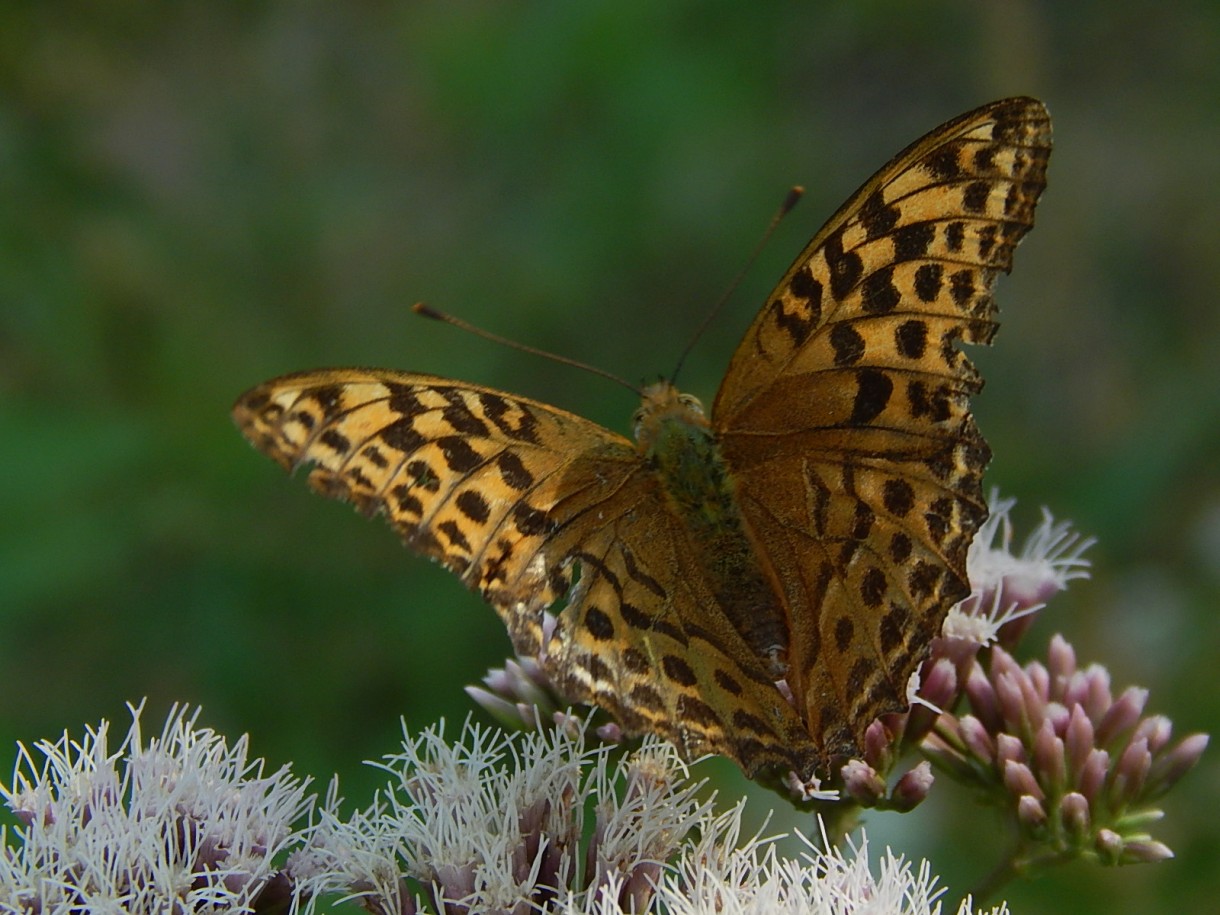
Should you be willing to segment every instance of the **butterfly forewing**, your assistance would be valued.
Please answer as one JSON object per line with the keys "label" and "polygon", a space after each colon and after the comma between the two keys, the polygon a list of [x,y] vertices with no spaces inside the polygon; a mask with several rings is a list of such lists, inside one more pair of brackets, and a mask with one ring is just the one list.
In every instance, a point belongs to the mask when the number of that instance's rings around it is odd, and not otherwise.
{"label": "butterfly forewing", "polygon": [[[758,396],[770,399],[768,389],[797,359],[806,369],[826,371],[858,361],[864,325],[840,327],[843,322],[904,313],[953,322],[967,342],[987,342],[992,334],[990,288],[996,270],[1009,270],[1015,245],[1032,225],[1034,207],[1045,184],[1045,170],[1050,150],[1050,121],[1044,105],[1032,98],[1001,100],[958,117],[911,144],[866,182],[823,226],[789,268],[756,317],[736,351],[716,397],[713,414],[722,426]],[[898,306],[894,296],[913,291],[913,300]],[[870,353],[870,360],[889,358],[879,351]],[[919,346],[917,338],[904,343],[906,349]],[[962,371],[969,372],[967,360],[961,359]],[[903,333],[917,336],[917,327]]]}
{"label": "butterfly forewing", "polygon": [[432,376],[376,370],[338,369],[292,375],[269,381],[242,396],[233,413],[245,437],[287,469],[310,465],[309,484],[320,493],[351,502],[365,514],[383,513],[409,546],[440,561],[501,611],[518,651],[534,654],[540,648],[540,612],[566,591],[572,572],[551,544],[555,526],[549,512],[564,491],[561,483],[573,464],[594,452],[601,457],[602,473],[610,484],[627,477],[636,459],[631,442],[579,417],[533,401]]}
{"label": "butterfly forewing", "polygon": [[995,328],[991,288],[998,272],[1010,269],[1013,249],[1032,223],[1050,149],[1050,121],[1041,102],[1020,98],[1000,101],[957,118],[913,144],[878,172],[836,213],[789,269],[743,338],[717,396],[713,418],[755,546],[782,594],[791,630],[789,679],[815,741],[829,755],[849,753],[876,715],[906,707],[905,688],[951,604],[966,594],[965,559],[970,539],[986,514],[979,481],[989,453],[970,416],[968,398],[982,383],[957,343],[989,343]]}

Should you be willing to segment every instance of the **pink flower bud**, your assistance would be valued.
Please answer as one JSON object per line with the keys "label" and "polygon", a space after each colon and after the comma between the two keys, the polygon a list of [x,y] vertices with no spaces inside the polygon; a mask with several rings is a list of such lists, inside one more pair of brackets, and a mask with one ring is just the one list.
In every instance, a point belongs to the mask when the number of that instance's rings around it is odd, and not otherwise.
{"label": "pink flower bud", "polygon": [[1066,784],[1067,772],[1064,743],[1055,733],[1050,721],[1045,721],[1035,737],[1033,749],[1034,763],[1040,774],[1042,782],[1047,785],[1060,786]]}
{"label": "pink flower bud", "polygon": [[1047,820],[1047,814],[1040,800],[1030,795],[1023,795],[1018,799],[1017,808],[1017,817],[1019,822],[1028,829],[1036,829],[1045,825]]}
{"label": "pink flower bud", "polygon": [[1175,857],[1172,850],[1162,843],[1154,840],[1136,840],[1126,844],[1120,859],[1122,863],[1154,863]]}
{"label": "pink flower bud", "polygon": [[1075,780],[1079,791],[1092,803],[1098,799],[1106,780],[1109,768],[1109,755],[1105,750],[1093,749],[1088,755],[1078,777]]}
{"label": "pink flower bud", "polygon": [[1068,768],[1073,780],[1078,782],[1082,768],[1094,749],[1094,732],[1092,723],[1081,706],[1075,705],[1071,707],[1070,716],[1064,738]]}
{"label": "pink flower bud", "polygon": [[1134,733],[1133,738],[1142,738],[1146,740],[1151,751],[1155,754],[1160,753],[1170,742],[1173,730],[1171,721],[1163,715],[1153,715],[1140,721]]}
{"label": "pink flower bud", "polygon": [[1152,757],[1144,740],[1140,739],[1132,742],[1122,753],[1114,770],[1111,795],[1116,808],[1130,803],[1140,796],[1152,761]]}
{"label": "pink flower bud", "polygon": [[1109,672],[1104,666],[1097,664],[1092,664],[1085,670],[1087,694],[1081,701],[1093,722],[1100,721],[1113,703],[1111,688],[1111,680]]}
{"label": "pink flower bud", "polygon": [[1048,652],[1048,672],[1050,679],[1051,695],[1063,695],[1070,679],[1076,671],[1077,667],[1074,649],[1061,635],[1057,634],[1052,637]]}
{"label": "pink flower bud", "polygon": [[1021,681],[1023,677],[1018,673],[1007,671],[997,675],[992,672],[998,704],[1005,724],[1005,729],[1027,734],[1029,718]]}
{"label": "pink flower bud", "polygon": [[1070,792],[1064,796],[1060,803],[1060,818],[1069,834],[1078,839],[1087,835],[1090,825],[1090,809],[1088,800],[1081,794],[1077,792]]}
{"label": "pink flower bud", "polygon": [[1197,764],[1209,742],[1209,735],[1200,733],[1187,736],[1171,750],[1155,762],[1147,783],[1150,796],[1155,797],[1172,787],[1183,775]]}
{"label": "pink flower bud", "polygon": [[897,782],[891,795],[891,799],[899,811],[904,812],[911,810],[927,798],[935,779],[930,765],[927,761],[923,761],[902,776]]}
{"label": "pink flower bud", "polygon": [[971,715],[965,715],[959,721],[960,732],[963,741],[971,753],[978,759],[986,763],[991,763],[996,757],[997,750],[995,742],[988,730],[980,720]]}
{"label": "pink flower bud", "polygon": [[1122,838],[1119,834],[1108,828],[1102,828],[1097,831],[1094,843],[1094,847],[1103,863],[1112,865],[1118,863],[1123,850],[1124,843]]}
{"label": "pink flower bud", "polygon": [[1123,733],[1135,727],[1140,720],[1148,695],[1148,690],[1130,686],[1102,716],[1097,726],[1095,740],[1100,745],[1107,745]]}
{"label": "pink flower bud", "polygon": [[864,744],[864,758],[870,766],[878,769],[887,770],[891,764],[894,751],[894,736],[881,719],[872,722],[865,731]]}
{"label": "pink flower bud", "polygon": [[976,665],[969,673],[964,690],[974,714],[989,732],[995,732],[1001,730],[1003,726],[998,700],[991,682],[981,667]]}
{"label": "pink flower bud", "polygon": [[996,734],[996,758],[1002,764],[1012,761],[1024,764],[1028,760],[1025,747],[1019,738],[1007,733]]}
{"label": "pink flower bud", "polygon": [[844,764],[840,771],[844,785],[844,790],[865,807],[872,807],[886,795],[886,785],[873,768],[861,760],[853,759]]}
{"label": "pink flower bud", "polygon": [[1010,794],[1018,797],[1023,794],[1031,795],[1040,801],[1045,800],[1045,795],[1027,765],[1013,761],[1008,761],[1003,768],[1003,780],[1006,788]]}
{"label": "pink flower bud", "polygon": [[920,695],[931,704],[943,709],[949,707],[958,693],[958,680],[956,667],[949,658],[935,658],[932,663],[925,666]]}

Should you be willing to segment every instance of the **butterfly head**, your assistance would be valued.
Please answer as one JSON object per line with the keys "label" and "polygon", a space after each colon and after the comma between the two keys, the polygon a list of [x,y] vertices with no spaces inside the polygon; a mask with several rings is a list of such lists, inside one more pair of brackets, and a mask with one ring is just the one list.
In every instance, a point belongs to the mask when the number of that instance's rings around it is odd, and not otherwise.
{"label": "butterfly head", "polygon": [[663,380],[644,388],[641,404],[633,416],[633,434],[642,453],[647,453],[665,434],[665,430],[676,427],[706,429],[709,425],[701,401],[693,395],[682,392],[669,382]]}

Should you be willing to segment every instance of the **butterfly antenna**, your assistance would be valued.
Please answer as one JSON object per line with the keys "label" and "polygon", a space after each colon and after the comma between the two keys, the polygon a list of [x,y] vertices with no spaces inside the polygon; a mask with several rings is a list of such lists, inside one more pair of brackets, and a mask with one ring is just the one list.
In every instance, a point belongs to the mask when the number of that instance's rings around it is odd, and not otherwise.
{"label": "butterfly antenna", "polygon": [[674,383],[688,355],[736,290],[754,263],[782,220],[797,204],[804,192],[803,186],[794,186],[787,193],[783,201],[771,218],[765,230],[744,264],[715,305],[709,311],[682,352],[669,381]]}
{"label": "butterfly antenna", "polygon": [[454,316],[437,310],[422,302],[417,302],[412,307],[412,311],[418,315],[445,323],[495,343],[585,371],[612,381],[630,390],[638,396],[642,396],[642,391],[625,380],[609,372],[579,361],[530,346],[492,333]]}

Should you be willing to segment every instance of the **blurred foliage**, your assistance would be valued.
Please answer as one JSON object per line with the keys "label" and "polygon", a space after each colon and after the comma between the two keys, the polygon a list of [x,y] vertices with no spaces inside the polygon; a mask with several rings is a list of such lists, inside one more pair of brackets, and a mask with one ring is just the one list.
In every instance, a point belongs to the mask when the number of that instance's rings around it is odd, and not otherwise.
{"label": "blurred foliage", "polygon": [[[688,363],[683,386],[710,399],[734,343],[774,279],[826,215],[893,152],[946,118],[1001,95],[1038,94],[1053,110],[1057,144],[1038,224],[998,293],[1006,325],[995,350],[974,354],[990,381],[976,411],[997,455],[989,480],[1020,499],[1031,522],[1040,503],[1100,538],[1095,576],[1052,605],[1040,643],[1057,627],[1123,684],[1144,684],[1181,732],[1218,727],[1214,663],[1220,649],[1220,308],[1220,177],[1220,8],[1215,4],[972,2],[742,5],[723,3],[120,3],[10,3],[0,10],[0,362],[0,770],[13,745],[124,713],[122,701],[148,695],[154,714],[178,700],[205,705],[205,721],[231,734],[250,731],[257,752],[323,779],[340,770],[349,798],[363,800],[374,777],[359,762],[395,749],[400,715],[414,728],[470,709],[460,689],[503,656],[508,644],[496,617],[443,572],[407,555],[384,528],[312,495],[246,446],[228,422],[227,407],[244,388],[280,372],[332,364],[373,364],[449,374],[546,399],[624,430],[635,403],[606,382],[415,319],[406,306],[420,298],[505,334],[643,380],[666,372],[791,183],[810,189]],[[1101,873],[1076,869],[1009,890],[1014,911],[1204,911],[1214,902],[1220,846],[1220,772],[1213,753],[1185,783],[1158,832],[1180,855],[1167,865]],[[928,856],[958,894],[986,868],[987,814],[936,796],[939,811],[873,821],[873,838]]]}

